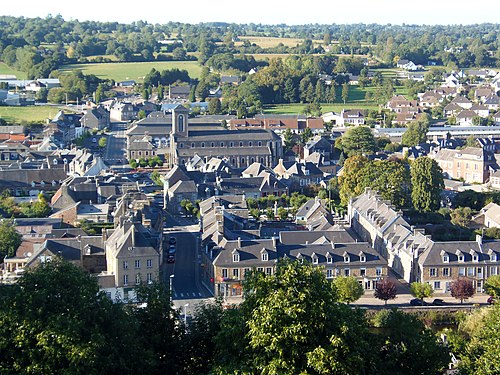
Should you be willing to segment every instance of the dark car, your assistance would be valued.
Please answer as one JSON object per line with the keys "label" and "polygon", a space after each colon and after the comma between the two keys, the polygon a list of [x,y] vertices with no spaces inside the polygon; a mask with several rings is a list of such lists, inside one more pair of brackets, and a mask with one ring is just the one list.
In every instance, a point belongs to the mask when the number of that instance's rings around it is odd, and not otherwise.
{"label": "dark car", "polygon": [[434,299],[432,303],[432,305],[437,306],[445,306],[446,304],[446,302],[444,300],[440,299]]}
{"label": "dark car", "polygon": [[173,255],[168,255],[167,259],[167,263],[175,263],[175,256]]}
{"label": "dark car", "polygon": [[493,296],[489,296],[488,300],[487,298],[487,303],[489,304],[493,304],[495,301]]}
{"label": "dark car", "polygon": [[175,254],[176,253],[176,249],[175,245],[170,245],[168,250],[168,254],[171,255]]}
{"label": "dark car", "polygon": [[170,237],[169,240],[169,244],[171,245],[175,245],[176,243],[176,238],[174,237]]}
{"label": "dark car", "polygon": [[417,299],[413,299],[410,301],[410,305],[413,306],[427,306],[428,304],[424,301],[420,299],[416,298]]}

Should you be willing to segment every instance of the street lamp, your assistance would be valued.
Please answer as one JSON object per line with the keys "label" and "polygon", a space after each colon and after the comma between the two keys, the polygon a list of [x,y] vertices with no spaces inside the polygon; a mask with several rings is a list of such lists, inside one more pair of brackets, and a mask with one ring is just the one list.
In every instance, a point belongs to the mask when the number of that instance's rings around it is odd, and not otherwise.
{"label": "street lamp", "polygon": [[185,329],[187,329],[187,308],[189,305],[189,303],[185,303],[183,307],[184,307],[184,321]]}
{"label": "street lamp", "polygon": [[169,292],[170,290],[170,301],[172,304],[173,296],[173,281],[174,275],[172,274],[168,277],[170,277]]}

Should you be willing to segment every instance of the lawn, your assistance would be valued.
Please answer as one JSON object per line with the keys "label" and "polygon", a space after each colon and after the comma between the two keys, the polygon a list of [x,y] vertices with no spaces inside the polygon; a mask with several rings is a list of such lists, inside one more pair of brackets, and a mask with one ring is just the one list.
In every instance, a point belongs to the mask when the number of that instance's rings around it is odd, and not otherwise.
{"label": "lawn", "polygon": [[18,124],[22,121],[31,122],[38,122],[42,123],[48,118],[52,118],[56,115],[60,108],[53,106],[38,106],[16,107],[8,107],[0,106],[0,118],[4,119],[10,123]]}
{"label": "lawn", "polygon": [[26,73],[19,71],[15,70],[7,65],[6,63],[0,62],[0,75],[16,75],[17,79],[26,79]]}
{"label": "lawn", "polygon": [[[343,109],[350,109],[373,110],[377,110],[379,105],[363,102],[365,103],[349,103],[345,104],[341,103],[328,104],[328,103],[321,104],[322,111],[323,113],[332,112],[339,112]],[[278,105],[267,106],[263,109],[265,114],[301,114],[306,104],[280,104]]]}
{"label": "lawn", "polygon": [[93,74],[102,79],[114,79],[115,81],[134,80],[141,83],[145,75],[153,68],[159,71],[176,68],[187,70],[191,78],[200,78],[202,66],[196,61],[161,61],[159,62],[140,62],[118,63],[105,63],[83,64],[74,64],[65,66],[60,70],[67,71],[79,69],[85,74]]}

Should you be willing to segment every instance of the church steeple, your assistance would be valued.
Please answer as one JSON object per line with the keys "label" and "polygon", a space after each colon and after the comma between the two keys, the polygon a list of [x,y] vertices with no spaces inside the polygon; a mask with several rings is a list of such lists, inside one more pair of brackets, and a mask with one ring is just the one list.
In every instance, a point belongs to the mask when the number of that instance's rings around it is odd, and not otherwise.
{"label": "church steeple", "polygon": [[188,136],[188,120],[189,110],[183,106],[179,104],[172,110],[172,133],[177,136],[186,137]]}

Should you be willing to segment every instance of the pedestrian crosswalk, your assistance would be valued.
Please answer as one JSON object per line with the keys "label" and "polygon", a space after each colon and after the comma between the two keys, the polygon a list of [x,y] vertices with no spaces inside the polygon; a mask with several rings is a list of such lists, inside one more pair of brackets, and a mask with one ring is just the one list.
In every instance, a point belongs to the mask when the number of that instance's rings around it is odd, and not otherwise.
{"label": "pedestrian crosswalk", "polygon": [[195,298],[200,298],[202,297],[202,293],[198,292],[180,292],[178,293],[174,291],[173,294],[173,298],[176,299]]}

